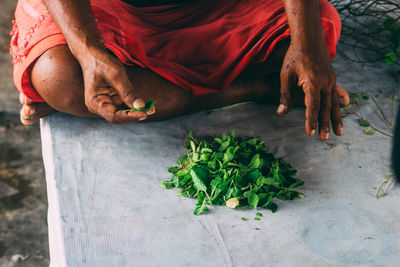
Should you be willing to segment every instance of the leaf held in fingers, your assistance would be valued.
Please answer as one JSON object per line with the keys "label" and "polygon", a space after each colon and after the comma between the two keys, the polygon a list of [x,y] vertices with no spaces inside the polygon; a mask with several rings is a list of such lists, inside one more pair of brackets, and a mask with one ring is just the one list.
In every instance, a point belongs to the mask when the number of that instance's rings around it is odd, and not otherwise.
{"label": "leaf held in fingers", "polygon": [[145,107],[143,108],[133,108],[125,110],[124,111],[124,112],[135,111],[141,111],[145,112],[149,110],[154,106],[156,102],[152,100],[147,100],[145,103]]}

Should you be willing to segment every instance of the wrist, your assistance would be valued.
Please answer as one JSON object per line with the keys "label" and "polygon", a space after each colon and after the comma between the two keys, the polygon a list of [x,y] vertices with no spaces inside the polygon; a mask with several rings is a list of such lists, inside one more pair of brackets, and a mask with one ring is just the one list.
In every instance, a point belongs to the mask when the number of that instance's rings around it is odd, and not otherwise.
{"label": "wrist", "polygon": [[291,45],[293,49],[299,50],[302,52],[322,52],[326,50],[326,47],[324,38],[324,34],[321,30],[321,32],[315,32],[306,34],[299,37],[294,36],[292,37],[291,35],[290,47]]}
{"label": "wrist", "polygon": [[99,37],[97,38],[92,38],[84,40],[80,40],[75,42],[69,42],[68,44],[71,51],[74,56],[81,64],[88,60],[93,55],[95,55],[101,53],[107,53],[106,49],[104,45],[104,40]]}

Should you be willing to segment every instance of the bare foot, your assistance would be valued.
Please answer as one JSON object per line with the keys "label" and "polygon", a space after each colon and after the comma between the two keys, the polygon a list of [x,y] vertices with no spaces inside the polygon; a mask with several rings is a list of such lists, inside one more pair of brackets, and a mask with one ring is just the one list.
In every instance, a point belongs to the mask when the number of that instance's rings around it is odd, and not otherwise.
{"label": "bare foot", "polygon": [[58,112],[57,111],[44,102],[34,102],[27,98],[24,94],[20,93],[19,99],[21,104],[23,105],[20,112],[20,119],[22,123],[22,124],[27,125],[32,124],[39,120],[41,118],[52,114],[56,112]]}

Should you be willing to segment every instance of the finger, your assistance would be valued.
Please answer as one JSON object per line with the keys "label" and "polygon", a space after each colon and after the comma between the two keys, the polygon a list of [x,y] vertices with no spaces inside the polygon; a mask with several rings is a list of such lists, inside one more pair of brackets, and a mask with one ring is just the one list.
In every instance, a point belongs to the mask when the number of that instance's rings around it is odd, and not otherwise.
{"label": "finger", "polygon": [[306,132],[309,136],[313,136],[314,135],[316,130],[319,112],[320,106],[320,90],[315,88],[309,83],[304,83],[302,86],[305,96],[305,102],[306,110],[305,112],[306,120],[305,124]]}
{"label": "finger", "polygon": [[110,96],[114,105],[118,107],[122,106],[123,102],[124,103],[121,98],[118,94],[116,94],[111,96]]}
{"label": "finger", "polygon": [[321,100],[321,105],[319,113],[319,131],[320,139],[324,141],[329,139],[330,135],[330,123],[332,104],[332,91],[330,90],[322,90],[321,95],[322,99]]}
{"label": "finger", "polygon": [[125,123],[135,122],[146,119],[148,115],[144,112],[138,111],[133,111],[125,112],[121,110],[118,110],[111,100],[110,96],[106,95],[97,95],[93,102],[94,104],[94,111],[101,116],[110,122],[118,124]]}
{"label": "finger", "polygon": [[338,136],[342,136],[344,132],[342,118],[341,116],[340,103],[339,95],[337,90],[334,90],[332,96],[332,103],[331,118],[332,126],[334,133]]}
{"label": "finger", "polygon": [[148,114],[146,115],[150,115],[149,116],[155,113],[156,112],[156,108],[157,107],[153,106],[146,112]]}
{"label": "finger", "polygon": [[280,104],[277,110],[277,114],[280,115],[284,115],[288,113],[292,107],[292,100],[291,96],[290,91],[293,86],[293,84],[291,81],[291,76],[289,72],[282,69],[280,77],[281,82],[280,95]]}
{"label": "finger", "polygon": [[125,70],[123,68],[121,72],[120,70],[112,79],[108,80],[110,86],[114,88],[118,93],[118,94],[124,103],[130,108],[132,108],[134,102],[137,98],[135,94],[134,95],[134,90],[133,86],[128,77]]}
{"label": "finger", "polygon": [[146,105],[144,101],[143,100],[143,99],[138,98],[134,100],[133,104],[133,108],[140,109],[145,107]]}
{"label": "finger", "polygon": [[[148,117],[147,116],[146,113],[142,111],[128,111],[118,110],[114,113],[114,117],[113,119],[114,123],[120,124],[127,123],[142,121],[146,119]],[[146,116],[142,116],[145,115],[146,115]]]}

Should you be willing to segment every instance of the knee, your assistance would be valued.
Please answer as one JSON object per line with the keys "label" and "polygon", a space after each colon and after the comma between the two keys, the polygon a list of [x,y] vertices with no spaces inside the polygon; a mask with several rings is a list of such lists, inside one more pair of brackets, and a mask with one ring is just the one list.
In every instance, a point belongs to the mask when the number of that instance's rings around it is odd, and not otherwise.
{"label": "knee", "polygon": [[31,76],[32,85],[41,97],[52,107],[60,111],[73,114],[76,113],[76,109],[82,108],[82,104],[84,107],[83,88],[83,79],[79,63],[75,59],[70,52],[67,46],[63,45],[61,46],[57,46],[47,51],[36,61],[32,67]]}
{"label": "knee", "polygon": [[335,7],[330,3],[326,0],[320,0],[320,8],[321,24],[324,30],[325,34],[325,43],[328,49],[331,60],[335,57],[336,53],[336,46],[339,40],[342,26],[340,17]]}

